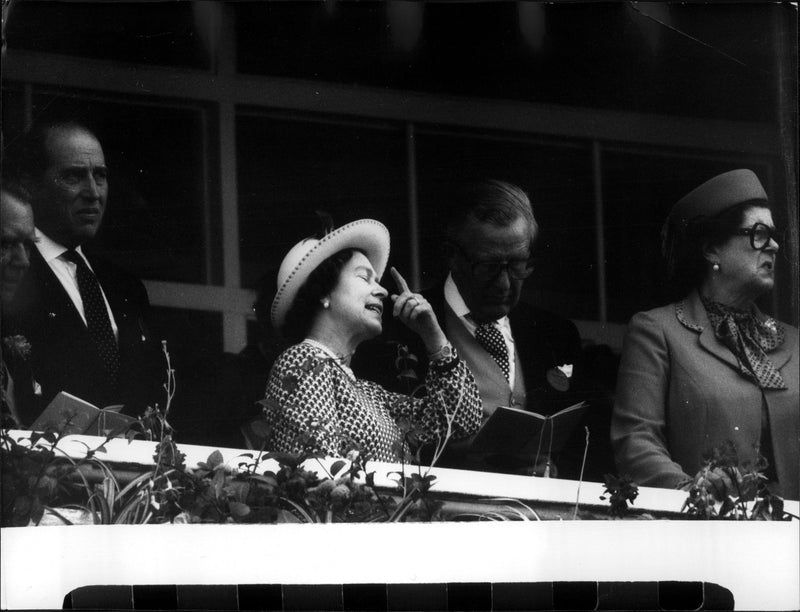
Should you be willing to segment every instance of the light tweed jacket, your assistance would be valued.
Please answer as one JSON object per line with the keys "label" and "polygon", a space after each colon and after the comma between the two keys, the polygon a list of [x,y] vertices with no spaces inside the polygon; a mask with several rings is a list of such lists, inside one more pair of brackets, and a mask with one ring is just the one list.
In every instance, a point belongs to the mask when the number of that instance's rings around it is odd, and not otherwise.
{"label": "light tweed jacket", "polygon": [[753,446],[761,437],[762,402],[766,402],[779,486],[776,492],[790,499],[798,499],[800,422],[798,328],[783,324],[786,334],[783,345],[768,355],[788,386],[785,390],[766,389],[763,393],[755,384],[740,374],[735,355],[716,338],[698,294],[694,291],[683,302],[640,313],[632,317],[624,344],[618,378],[611,436],[619,472],[646,486],[673,487],[698,471],[703,464],[703,453],[729,439],[735,443],[741,462],[754,459]]}

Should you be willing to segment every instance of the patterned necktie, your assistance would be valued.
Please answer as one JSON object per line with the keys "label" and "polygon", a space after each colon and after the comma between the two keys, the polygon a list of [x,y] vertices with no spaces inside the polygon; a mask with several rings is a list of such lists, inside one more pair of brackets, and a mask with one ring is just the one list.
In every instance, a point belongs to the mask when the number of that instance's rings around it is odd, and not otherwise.
{"label": "patterned necktie", "polygon": [[477,326],[475,338],[481,346],[491,355],[500,367],[508,382],[509,376],[509,360],[507,347],[501,331],[492,323],[487,323]]}
{"label": "patterned necktie", "polygon": [[108,313],[100,287],[96,277],[83,258],[72,248],[63,254],[64,258],[76,264],[78,287],[83,302],[84,312],[90,337],[104,365],[111,382],[112,388],[116,388],[119,372],[119,352],[117,342],[112,329]]}

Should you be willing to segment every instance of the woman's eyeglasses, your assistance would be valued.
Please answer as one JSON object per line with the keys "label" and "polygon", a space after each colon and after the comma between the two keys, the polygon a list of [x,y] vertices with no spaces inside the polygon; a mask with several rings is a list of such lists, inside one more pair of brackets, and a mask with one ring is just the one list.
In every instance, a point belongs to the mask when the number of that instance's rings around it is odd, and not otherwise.
{"label": "woman's eyeglasses", "polygon": [[769,244],[771,239],[779,244],[784,240],[784,235],[783,231],[777,230],[757,221],[751,228],[740,228],[734,231],[734,235],[744,235],[749,236],[752,248],[756,250],[765,250]]}
{"label": "woman's eyeglasses", "polygon": [[476,261],[471,259],[460,245],[452,244],[460,253],[463,258],[470,264],[472,276],[477,280],[482,281],[489,281],[495,279],[501,272],[505,270],[511,279],[522,280],[530,276],[533,271],[533,259],[494,260]]}

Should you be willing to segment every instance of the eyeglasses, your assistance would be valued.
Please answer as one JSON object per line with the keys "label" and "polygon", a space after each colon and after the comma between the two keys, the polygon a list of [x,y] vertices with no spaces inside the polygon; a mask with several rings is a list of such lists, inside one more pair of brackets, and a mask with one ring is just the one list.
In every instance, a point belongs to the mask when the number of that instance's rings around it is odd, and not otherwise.
{"label": "eyeglasses", "polygon": [[527,278],[533,271],[533,259],[492,260],[480,261],[473,260],[469,257],[461,246],[457,244],[452,244],[460,253],[463,258],[470,264],[472,276],[477,280],[482,281],[487,281],[492,280],[505,270],[511,279],[521,280]]}
{"label": "eyeglasses", "polygon": [[784,238],[784,232],[768,226],[759,222],[755,222],[751,228],[739,228],[732,233],[735,235],[744,235],[749,236],[752,248],[756,250],[765,250],[770,243],[771,239],[780,244]]}

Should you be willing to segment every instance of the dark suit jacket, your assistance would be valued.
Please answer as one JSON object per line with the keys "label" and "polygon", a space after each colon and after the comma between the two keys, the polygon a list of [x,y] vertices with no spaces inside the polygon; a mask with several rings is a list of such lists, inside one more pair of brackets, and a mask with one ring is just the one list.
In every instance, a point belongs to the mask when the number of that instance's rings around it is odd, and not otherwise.
{"label": "dark suit jacket", "polygon": [[[516,374],[524,377],[528,402],[535,412],[547,415],[589,397],[582,360],[581,340],[575,325],[569,320],[521,301],[509,314],[509,322],[523,369]],[[424,345],[419,337],[391,317],[391,308],[385,308],[388,315],[384,321],[384,333],[377,339],[365,343],[356,351],[352,365],[357,375],[378,382],[387,388],[407,393],[411,390],[406,381],[397,378],[398,371],[396,364],[398,344],[406,344],[419,360],[415,370],[419,380],[423,380],[427,369],[427,357]],[[448,335],[445,315],[444,282],[421,293],[430,302],[444,331]],[[562,364],[572,364],[574,368],[569,387],[566,391],[557,390],[547,381],[547,372]],[[582,434],[575,436],[575,456],[582,455]],[[458,459],[444,457],[439,465],[457,467]],[[570,476],[577,476],[573,470],[568,470]]]}
{"label": "dark suit jacket", "polygon": [[148,405],[158,402],[163,405],[165,399],[161,387],[166,377],[165,361],[160,354],[160,345],[151,335],[147,324],[149,302],[146,291],[141,281],[107,261],[84,251],[106,296],[118,327],[120,358],[120,381],[115,389],[106,377],[98,355],[91,343],[86,326],[67,293],[36,247],[31,252],[31,264],[5,317],[3,333],[22,334],[32,345],[31,364],[34,376],[42,389],[42,406],[46,406],[57,393],[64,390],[100,407],[115,404],[125,404],[124,413],[137,415]]}

